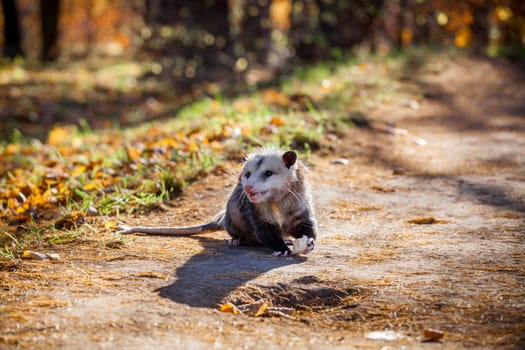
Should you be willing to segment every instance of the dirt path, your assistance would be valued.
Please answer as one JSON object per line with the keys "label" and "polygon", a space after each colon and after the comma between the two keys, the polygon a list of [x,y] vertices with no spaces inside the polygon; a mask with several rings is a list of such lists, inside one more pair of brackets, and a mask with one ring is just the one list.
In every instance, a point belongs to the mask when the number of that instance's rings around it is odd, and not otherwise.
{"label": "dirt path", "polygon": [[[5,265],[2,274],[0,344],[2,348],[122,348],[133,349],[156,348],[226,349],[237,348],[292,349],[398,348],[521,348],[525,347],[525,113],[525,79],[515,67],[479,58],[438,59],[409,67],[400,86],[413,100],[382,105],[372,116],[374,128],[350,130],[346,138],[332,141],[333,151],[324,151],[311,157],[311,174],[321,234],[316,250],[307,258],[272,258],[265,249],[246,248],[228,249],[223,233],[194,238],[128,237],[121,240],[87,225],[83,244],[63,243],[60,262],[25,261],[21,264]],[[214,174],[196,183],[164,213],[127,219],[128,224],[185,224],[199,222],[218,211],[235,177],[236,169],[227,174]],[[218,305],[227,300],[238,304],[269,298],[274,305],[296,309],[295,316],[263,317],[236,316],[218,311]],[[436,328],[447,333],[440,343],[421,342],[424,327]],[[396,340],[373,340],[370,331],[392,330]],[[387,123],[409,132],[384,133]],[[333,164],[335,158],[348,158],[349,165]]]}

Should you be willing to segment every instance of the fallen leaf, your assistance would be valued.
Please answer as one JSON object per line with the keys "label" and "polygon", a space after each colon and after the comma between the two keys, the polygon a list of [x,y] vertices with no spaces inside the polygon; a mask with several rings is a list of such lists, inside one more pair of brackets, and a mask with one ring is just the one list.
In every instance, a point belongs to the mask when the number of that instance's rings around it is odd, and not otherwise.
{"label": "fallen leaf", "polygon": [[115,230],[119,224],[117,221],[107,221],[104,223],[104,227],[108,230]]}
{"label": "fallen leaf", "polygon": [[82,189],[85,191],[90,191],[97,190],[103,188],[103,187],[102,183],[98,180],[91,180],[84,185]]}
{"label": "fallen leaf", "polygon": [[395,192],[395,189],[391,188],[387,188],[377,185],[373,185],[375,186],[371,186],[371,190],[372,189],[378,192],[388,193],[392,193]]}
{"label": "fallen leaf", "polygon": [[241,315],[242,313],[235,305],[229,302],[226,303],[222,305],[221,306],[219,310],[222,312],[229,313],[231,313],[235,315]]}
{"label": "fallen leaf", "polygon": [[417,217],[419,218],[415,218],[407,220],[408,223],[416,224],[421,225],[429,224],[446,223],[446,221],[444,220],[438,220],[433,217]]}
{"label": "fallen leaf", "polygon": [[127,155],[129,160],[135,160],[139,158],[142,152],[142,150],[136,147],[135,147],[128,145],[127,144],[126,149]]}
{"label": "fallen leaf", "polygon": [[71,176],[76,177],[77,177],[82,174],[84,174],[87,170],[87,166],[85,165],[79,165],[71,172]]}
{"label": "fallen leaf", "polygon": [[167,280],[168,278],[169,277],[165,274],[163,274],[153,271],[145,271],[147,272],[143,272],[137,275],[139,277],[150,278],[154,278],[158,279]]}
{"label": "fallen leaf", "polygon": [[423,331],[424,337],[423,341],[426,342],[433,342],[438,341],[444,337],[446,334],[442,331],[435,329],[428,328],[424,328]]}
{"label": "fallen leaf", "polygon": [[47,143],[55,146],[65,142],[71,135],[74,131],[72,127],[68,127],[56,126],[50,130],[48,134]]}
{"label": "fallen leaf", "polygon": [[188,144],[188,150],[194,152],[198,152],[199,150],[199,146],[195,143],[192,143]]}
{"label": "fallen leaf", "polygon": [[283,119],[275,116],[271,118],[269,123],[272,125],[278,126],[282,126],[286,124],[285,123]]}
{"label": "fallen leaf", "polygon": [[43,260],[51,259],[52,260],[59,260],[60,258],[58,254],[52,253],[46,253],[33,251],[29,250],[25,250],[22,255],[22,258],[26,259]]}
{"label": "fallen leaf", "polygon": [[256,317],[264,315],[269,305],[269,303],[267,299],[261,299],[253,303],[247,304],[246,304],[239,306],[238,309],[243,313],[252,316]]}

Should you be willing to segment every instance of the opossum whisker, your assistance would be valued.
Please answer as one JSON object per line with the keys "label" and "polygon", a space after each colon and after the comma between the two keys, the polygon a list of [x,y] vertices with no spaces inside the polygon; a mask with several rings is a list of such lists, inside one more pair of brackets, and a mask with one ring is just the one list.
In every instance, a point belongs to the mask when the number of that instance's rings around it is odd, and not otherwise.
{"label": "opossum whisker", "polygon": [[240,199],[246,200],[247,198],[248,200],[248,197],[246,193],[247,192],[242,191],[240,195]]}
{"label": "opossum whisker", "polygon": [[297,204],[300,204],[301,202],[301,198],[299,194],[295,191],[291,189],[288,189],[287,192],[291,194],[295,199]]}

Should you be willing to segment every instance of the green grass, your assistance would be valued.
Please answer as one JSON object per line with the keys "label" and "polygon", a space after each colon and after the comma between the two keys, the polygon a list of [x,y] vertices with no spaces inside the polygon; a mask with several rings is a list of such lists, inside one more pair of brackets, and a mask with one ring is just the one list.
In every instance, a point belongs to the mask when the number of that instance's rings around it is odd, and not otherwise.
{"label": "green grass", "polygon": [[19,239],[13,234],[5,230],[0,230],[0,242],[4,243],[0,250],[0,258],[7,259],[12,259],[16,258],[16,252],[22,250],[22,245]]}

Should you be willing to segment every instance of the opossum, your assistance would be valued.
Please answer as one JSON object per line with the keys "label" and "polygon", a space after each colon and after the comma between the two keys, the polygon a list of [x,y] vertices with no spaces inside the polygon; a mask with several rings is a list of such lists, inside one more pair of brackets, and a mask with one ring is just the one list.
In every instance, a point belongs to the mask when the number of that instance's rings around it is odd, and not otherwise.
{"label": "opossum", "polygon": [[188,227],[129,227],[121,225],[121,234],[140,233],[159,235],[182,236],[224,230],[231,236],[230,245],[235,246],[249,244],[263,245],[273,250],[273,255],[280,256],[303,254],[308,254],[314,249],[317,232],[317,223],[315,217],[306,174],[306,167],[302,162],[297,160],[297,154],[293,151],[284,151],[276,149],[263,149],[248,156],[243,166],[239,179],[226,203],[225,208],[218,214],[216,219],[203,225]]}

